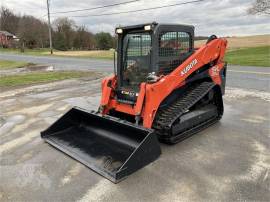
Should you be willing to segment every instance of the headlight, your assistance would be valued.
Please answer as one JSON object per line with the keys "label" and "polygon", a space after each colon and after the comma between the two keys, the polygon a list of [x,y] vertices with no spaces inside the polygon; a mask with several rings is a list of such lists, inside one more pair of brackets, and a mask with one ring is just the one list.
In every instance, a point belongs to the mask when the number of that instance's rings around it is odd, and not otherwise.
{"label": "headlight", "polygon": [[145,27],[144,25],[144,30],[148,30],[146,31],[151,30],[151,25],[146,25]]}
{"label": "headlight", "polygon": [[119,28],[117,29],[116,30],[117,35],[118,34],[122,34],[123,33],[123,29]]}

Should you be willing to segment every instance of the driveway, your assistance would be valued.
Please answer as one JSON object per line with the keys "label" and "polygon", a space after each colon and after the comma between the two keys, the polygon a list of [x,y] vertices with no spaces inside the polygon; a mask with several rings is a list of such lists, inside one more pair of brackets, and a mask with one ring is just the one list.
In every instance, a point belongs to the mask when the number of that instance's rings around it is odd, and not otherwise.
{"label": "driveway", "polygon": [[[270,127],[270,108],[269,75],[265,73],[264,68],[253,69],[238,67],[228,72],[228,84],[224,98],[225,110],[224,116],[220,122],[182,142],[172,146],[161,144],[162,154],[157,160],[133,174],[118,184],[114,184],[46,143],[40,137],[40,132],[48,127],[74,105],[91,110],[97,110],[100,97],[100,79],[69,80],[0,92],[0,155],[0,201],[156,201],[270,201]],[[252,77],[244,79],[244,75]],[[252,86],[252,82],[256,82],[256,86]],[[110,73],[103,73],[105,77]],[[242,80],[246,79],[247,85]]]}

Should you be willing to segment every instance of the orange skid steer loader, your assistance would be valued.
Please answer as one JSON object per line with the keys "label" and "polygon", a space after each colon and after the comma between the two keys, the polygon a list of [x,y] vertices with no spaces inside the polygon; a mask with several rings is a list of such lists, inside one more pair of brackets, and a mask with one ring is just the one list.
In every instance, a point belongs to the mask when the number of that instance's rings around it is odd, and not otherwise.
{"label": "orange skid steer loader", "polygon": [[102,95],[99,110],[95,112],[77,108],[73,108],[46,130],[41,132],[41,136],[45,141],[79,161],[103,176],[116,183],[132,173],[157,159],[161,153],[159,141],[171,144],[176,143],[200,131],[221,119],[223,112],[223,103],[222,96],[225,90],[226,72],[226,64],[223,60],[227,44],[227,40],[211,35],[206,44],[197,49],[194,48],[194,26],[171,24],[160,24],[153,23],[115,28],[118,36],[117,59],[114,75],[102,80]]}

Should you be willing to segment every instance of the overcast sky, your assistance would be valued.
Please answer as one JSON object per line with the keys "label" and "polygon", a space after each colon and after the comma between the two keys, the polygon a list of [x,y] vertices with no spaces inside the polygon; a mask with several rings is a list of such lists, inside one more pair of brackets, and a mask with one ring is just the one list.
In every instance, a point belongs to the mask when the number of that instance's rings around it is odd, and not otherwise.
{"label": "overcast sky", "polygon": [[[109,16],[89,17],[84,17],[76,18],[71,16],[98,14],[124,11],[141,9],[189,1],[191,0],[142,0],[140,1],[124,5],[90,11],[63,14],[56,16],[52,16],[52,20],[60,16],[70,17],[79,25],[85,25],[89,31],[96,32],[105,31],[113,33],[115,25],[129,25],[155,21],[165,23],[171,23],[190,24],[195,25],[196,35],[208,35],[215,34],[222,36],[264,34],[270,34],[269,16],[259,16],[247,15],[247,10],[255,0],[206,0],[202,2],[148,11]],[[0,4],[11,9],[12,10],[17,13],[31,15],[46,20],[46,17],[41,18],[46,14],[46,0],[0,0]],[[51,0],[51,12],[79,9],[83,9],[127,1],[129,0]]]}

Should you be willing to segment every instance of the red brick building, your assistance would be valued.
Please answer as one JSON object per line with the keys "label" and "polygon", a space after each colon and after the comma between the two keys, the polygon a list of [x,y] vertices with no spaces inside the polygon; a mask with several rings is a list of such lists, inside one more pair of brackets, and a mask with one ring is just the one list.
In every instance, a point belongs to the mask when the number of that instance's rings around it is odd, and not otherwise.
{"label": "red brick building", "polygon": [[18,38],[14,35],[6,31],[0,31],[0,47],[9,48],[13,46],[14,44],[14,42],[18,41]]}

